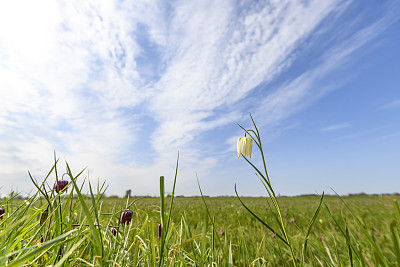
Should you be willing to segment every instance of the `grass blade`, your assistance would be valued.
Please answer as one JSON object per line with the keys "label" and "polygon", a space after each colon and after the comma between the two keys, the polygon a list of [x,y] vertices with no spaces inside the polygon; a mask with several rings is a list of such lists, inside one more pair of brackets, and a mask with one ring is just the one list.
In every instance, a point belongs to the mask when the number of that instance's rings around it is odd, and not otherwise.
{"label": "grass blade", "polygon": [[254,217],[259,221],[272,232],[287,245],[289,246],[289,244],[283,237],[279,235],[277,231],[276,231],[270,226],[262,220],[253,212],[245,205],[239,196],[237,192],[236,185],[235,183],[235,192],[237,197],[245,209]]}
{"label": "grass blade", "polygon": [[323,192],[321,197],[317,208],[313,216],[308,225],[307,229],[303,246],[303,248],[301,260],[301,265],[305,264],[304,263],[304,259],[306,252],[308,240],[309,235],[311,231],[311,229],[317,218],[321,208],[321,206],[323,202],[324,196],[324,192]]}
{"label": "grass blade", "polygon": [[74,187],[83,210],[86,218],[90,227],[92,236],[93,236],[94,242],[92,242],[95,248],[98,255],[102,256],[102,249],[99,247],[102,246],[101,239],[94,223],[92,217],[91,213],[88,208],[84,198],[83,197],[76,182],[77,178],[82,174],[84,170],[81,171],[78,175],[74,177],[68,164],[69,163],[66,163],[67,167],[67,172],[70,177]]}
{"label": "grass blade", "polygon": [[27,248],[25,248],[22,250],[16,251],[6,255],[2,257],[7,258],[11,256],[19,253],[22,251],[28,250],[34,248],[36,248],[35,249],[25,254],[20,258],[18,258],[11,262],[8,266],[11,267],[20,266],[27,261],[43,251],[47,250],[49,248],[54,245],[55,245],[71,234],[77,231],[78,230],[74,229],[55,238],[42,244],[40,245],[42,246],[35,246]]}
{"label": "grass blade", "polygon": [[394,247],[394,252],[396,256],[398,264],[399,267],[400,265],[400,246],[399,237],[396,226],[396,221],[393,220],[391,224],[390,225],[390,229],[392,237],[392,239]]}

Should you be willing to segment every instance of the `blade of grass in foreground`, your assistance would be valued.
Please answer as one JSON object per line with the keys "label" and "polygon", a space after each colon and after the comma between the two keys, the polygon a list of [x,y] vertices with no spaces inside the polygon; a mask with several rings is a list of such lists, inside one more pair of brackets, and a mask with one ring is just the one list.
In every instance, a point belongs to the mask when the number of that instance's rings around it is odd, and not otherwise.
{"label": "blade of grass in foreground", "polygon": [[178,168],[179,156],[179,152],[178,155],[177,160],[175,173],[173,187],[171,196],[170,205],[168,213],[167,222],[165,231],[168,232],[171,218],[171,216],[173,205],[174,196],[176,184],[177,174]]}
{"label": "blade of grass in foreground", "polygon": [[[92,189],[90,181],[89,182],[89,187],[91,196],[92,204],[96,221],[97,226],[98,225],[97,229],[98,231],[98,235],[100,238],[100,244],[104,244],[103,243],[103,239],[102,235],[100,222],[98,213],[97,206],[94,195]],[[101,255],[104,255],[104,247],[101,245]],[[98,197],[98,194],[97,195]]]}
{"label": "blade of grass in foreground", "polygon": [[311,229],[317,218],[320,211],[321,207],[324,197],[324,192],[323,192],[319,202],[319,204],[311,220],[308,225],[304,243],[303,248],[301,260],[301,266],[304,265],[305,259],[306,250],[307,248],[308,238],[311,231]]}
{"label": "blade of grass in foreground", "polygon": [[381,264],[385,266],[388,266],[387,260],[383,254],[382,250],[380,248],[376,243],[371,236],[367,231],[365,227],[361,222],[361,221],[358,216],[355,215],[347,204],[342,198],[340,195],[339,195],[334,191],[339,198],[349,211],[355,220],[355,221],[359,228],[371,245],[374,248],[375,252],[374,254],[377,260],[380,261]]}
{"label": "blade of grass in foreground", "polygon": [[[12,261],[10,265],[8,265],[9,267],[20,266],[27,261],[32,258],[36,255],[43,251],[60,242],[65,238],[74,232],[78,230],[74,229],[55,238],[47,242],[43,243],[40,247],[36,246],[25,248],[23,249],[26,250],[36,247],[38,247],[20,258],[16,259],[17,260]],[[19,253],[22,251],[16,251],[14,252],[3,256],[3,258],[6,258]]]}
{"label": "blade of grass in foreground", "polygon": [[[350,235],[348,236],[345,231],[339,223],[338,221],[333,215],[326,203],[323,203],[330,217],[331,217],[337,228],[341,233],[346,240],[347,243],[360,261],[364,261],[362,260],[364,259],[359,251],[354,247],[353,243],[351,243],[349,239]],[[359,245],[358,243],[357,245]]]}
{"label": "blade of grass in foreground", "polygon": [[271,227],[262,220],[253,212],[245,205],[239,196],[237,192],[236,185],[235,183],[235,192],[237,197],[243,206],[247,211],[251,213],[252,217],[253,216],[259,221],[272,232],[279,238],[287,245],[289,246],[288,242],[282,237]]}
{"label": "blade of grass in foreground", "polygon": [[[101,239],[94,223],[90,212],[76,182],[76,179],[82,174],[84,170],[81,171],[78,175],[74,177],[68,164],[67,162],[66,164],[67,168],[67,172],[70,177],[76,191],[83,210],[89,225],[90,226],[92,235],[94,240],[93,245],[95,248],[98,255],[102,256],[102,250],[101,245],[102,247]],[[100,260],[100,264],[102,265],[102,260]]]}
{"label": "blade of grass in foreground", "polygon": [[[216,228],[215,226],[214,219],[211,215],[211,214],[207,205],[203,194],[201,189],[200,184],[196,173],[196,177],[200,193],[207,212],[207,214],[211,222],[212,226],[213,234],[214,234]],[[218,245],[221,245],[223,255],[225,253],[224,248],[224,246],[222,246],[222,243],[218,234],[216,235],[217,237]],[[214,250],[214,246],[213,244],[212,250]],[[214,245],[214,242],[213,243]]]}
{"label": "blade of grass in foreground", "polygon": [[353,267],[353,261],[352,250],[350,244],[350,236],[349,231],[347,225],[346,227],[346,242],[348,250],[349,256],[351,267]]}
{"label": "blade of grass in foreground", "polygon": [[398,221],[399,224],[400,222],[400,210],[399,205],[396,199],[395,201],[394,199],[393,203],[395,208]]}
{"label": "blade of grass in foreground", "polygon": [[160,221],[161,225],[160,230],[161,234],[160,239],[161,239],[160,244],[161,242],[160,249],[160,258],[158,266],[161,266],[163,261],[164,244],[165,238],[165,234],[164,229],[165,225],[165,201],[164,176],[161,176],[160,179]]}
{"label": "blade of grass in foreground", "polygon": [[[182,215],[184,223],[186,228],[186,232],[190,240],[192,237],[192,235],[189,224],[187,218],[185,210]],[[195,247],[194,242],[195,242],[193,239],[193,242],[190,242],[191,247],[193,254],[193,260],[196,262],[200,261],[199,260],[198,252]]]}
{"label": "blade of grass in foreground", "polygon": [[390,229],[391,231],[394,248],[394,251],[397,259],[398,265],[399,267],[400,265],[400,252],[399,237],[396,225],[396,221],[394,219],[390,225]]}
{"label": "blade of grass in foreground", "polygon": [[87,236],[83,236],[85,237],[80,237],[82,238],[78,241],[80,242],[75,243],[71,249],[65,253],[63,257],[58,261],[56,265],[53,266],[55,267],[59,267],[63,265],[63,264],[74,251],[80,246],[82,242],[86,240]]}
{"label": "blade of grass in foreground", "polygon": [[173,186],[170,203],[167,220],[165,223],[165,195],[164,180],[164,176],[160,176],[160,195],[161,207],[160,211],[161,221],[161,240],[160,255],[159,266],[161,266],[163,262],[163,258],[164,250],[168,250],[166,246],[167,234],[169,232],[171,216],[173,205],[174,196],[176,184],[177,175],[179,158],[179,152],[178,154],[175,173]]}

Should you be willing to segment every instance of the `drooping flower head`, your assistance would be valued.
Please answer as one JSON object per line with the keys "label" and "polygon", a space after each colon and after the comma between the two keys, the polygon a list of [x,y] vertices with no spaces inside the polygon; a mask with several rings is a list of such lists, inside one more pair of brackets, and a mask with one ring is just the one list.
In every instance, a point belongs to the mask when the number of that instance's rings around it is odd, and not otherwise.
{"label": "drooping flower head", "polygon": [[68,181],[64,180],[59,180],[57,185],[57,182],[54,186],[54,191],[56,191],[58,193],[64,189],[68,184]]}
{"label": "drooping flower head", "polygon": [[162,235],[162,228],[161,224],[158,224],[158,239],[160,239]]}
{"label": "drooping flower head", "polygon": [[121,224],[125,224],[126,223],[127,225],[131,222],[133,213],[130,209],[126,209],[122,214],[121,219]]}
{"label": "drooping flower head", "polygon": [[3,218],[3,214],[4,216],[5,210],[2,208],[0,208],[0,220],[4,219]]}
{"label": "drooping flower head", "polygon": [[116,228],[112,227],[111,228],[110,230],[111,232],[115,237],[117,235],[117,231]]}
{"label": "drooping flower head", "polygon": [[242,156],[240,155],[246,156],[250,156],[251,159],[252,146],[253,142],[251,138],[246,136],[242,136],[244,137],[240,137],[237,142],[237,149],[238,157]]}

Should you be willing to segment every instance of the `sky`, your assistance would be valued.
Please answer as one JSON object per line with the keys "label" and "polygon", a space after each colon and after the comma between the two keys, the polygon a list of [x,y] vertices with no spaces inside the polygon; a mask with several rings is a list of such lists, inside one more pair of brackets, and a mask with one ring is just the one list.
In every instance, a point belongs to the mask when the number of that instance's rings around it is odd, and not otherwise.
{"label": "sky", "polygon": [[[67,161],[74,174],[84,171],[78,181],[89,180],[93,186],[105,182],[108,186],[106,195],[123,195],[128,188],[135,195],[159,195],[159,176],[166,176],[166,192],[171,192],[178,155],[179,163],[175,195],[199,195],[198,180],[203,193],[210,196],[233,195],[236,183],[239,195],[262,196],[268,195],[253,168],[242,158],[237,158],[236,141],[245,134],[239,125],[251,130],[250,112],[260,132],[270,179],[277,194],[290,196],[309,194],[392,193],[400,192],[400,2],[395,0],[343,0],[199,1],[72,1],[38,1],[6,0],[0,2],[0,192],[3,196],[13,190],[25,194],[33,194],[34,187],[28,176],[28,170],[38,182],[42,182],[54,163],[54,151],[58,160],[58,174],[63,176]],[[257,167],[263,167],[260,153],[254,145],[251,160]],[[55,181],[52,174],[47,182],[50,188]]]}

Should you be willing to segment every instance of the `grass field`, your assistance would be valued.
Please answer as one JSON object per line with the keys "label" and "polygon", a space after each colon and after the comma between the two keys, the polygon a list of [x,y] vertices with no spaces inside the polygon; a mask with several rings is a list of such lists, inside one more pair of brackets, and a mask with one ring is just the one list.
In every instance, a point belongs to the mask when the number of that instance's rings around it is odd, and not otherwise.
{"label": "grass field", "polygon": [[[326,196],[324,200],[324,205],[309,237],[309,252],[307,262],[312,266],[322,265],[327,266],[351,266],[349,251],[345,236],[341,233],[341,229],[345,231],[346,227],[351,235],[350,241],[354,243],[355,248],[364,259],[358,259],[353,254],[353,264],[357,266],[375,266],[384,265],[377,255],[378,251],[373,247],[373,243],[378,247],[386,258],[388,266],[397,266],[397,261],[391,229],[392,222],[398,220],[392,200],[398,200],[399,196],[388,195],[376,196],[361,196],[348,197]],[[285,265],[279,256],[282,252],[285,258],[289,258],[289,252],[283,248],[281,242],[268,230],[245,210],[236,197],[230,198],[206,198],[205,200],[212,215],[215,219],[214,226],[215,234],[220,236],[215,242],[215,246],[220,252],[221,258],[218,265],[223,265],[223,246],[231,245],[233,257],[233,264],[237,266],[262,265],[272,266]],[[287,230],[290,235],[297,251],[302,248],[304,236],[307,226],[319,202],[319,196],[305,196],[307,197],[279,198]],[[175,208],[172,221],[179,222],[185,217],[193,235],[204,234],[204,227],[208,224],[207,239],[198,240],[199,244],[206,241],[209,248],[211,243],[213,227],[210,222],[206,222],[206,211],[202,198],[180,198],[175,200]],[[243,200],[250,209],[271,225],[277,225],[271,213],[271,205],[266,198],[244,198]],[[137,220],[142,221],[148,214],[151,220],[159,221],[159,199],[143,199],[136,202]],[[366,232],[364,233],[355,218],[359,219]]]}
{"label": "grass field", "polygon": [[[160,262],[161,240],[158,236],[158,226],[161,222],[160,211],[161,198],[100,198],[101,194],[83,197],[91,216],[95,228],[91,228],[79,198],[71,194],[53,195],[51,208],[43,197],[26,200],[7,200],[2,205],[7,211],[0,224],[1,254],[1,266],[46,266],[51,265],[64,266],[158,266]],[[293,266],[289,250],[277,237],[247,211],[236,197],[204,198],[192,198],[181,197],[174,198],[169,227],[165,237],[163,266]],[[343,197],[325,196],[321,209],[311,231],[303,266],[396,266],[398,262],[398,229],[399,219],[394,200],[399,200],[400,196],[394,195],[364,196],[364,195]],[[294,251],[302,251],[305,234],[309,221],[319,203],[319,196],[303,196],[299,197],[278,197],[287,232],[292,242]],[[279,228],[279,223],[274,219],[271,200],[267,198],[245,198],[241,201],[263,220],[274,228]],[[130,225],[120,225],[121,212],[128,208],[134,212]],[[170,198],[165,198],[165,221],[170,202]],[[47,208],[50,213],[44,222],[40,223]],[[101,244],[96,243],[94,236],[98,233]],[[112,226],[118,230],[115,236],[111,230]],[[96,212],[101,226],[97,228]],[[348,234],[350,243],[346,241],[346,230]]]}

